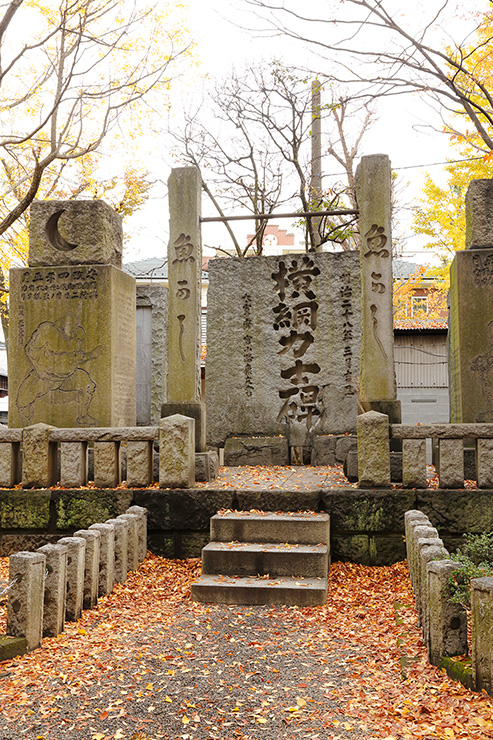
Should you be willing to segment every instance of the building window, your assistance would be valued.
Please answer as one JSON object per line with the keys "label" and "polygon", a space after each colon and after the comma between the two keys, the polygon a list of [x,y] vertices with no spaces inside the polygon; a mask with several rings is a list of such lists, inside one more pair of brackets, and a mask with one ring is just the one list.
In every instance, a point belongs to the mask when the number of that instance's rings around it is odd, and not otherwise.
{"label": "building window", "polygon": [[411,299],[411,306],[412,318],[417,319],[421,319],[426,317],[428,313],[428,300],[427,296],[413,296]]}

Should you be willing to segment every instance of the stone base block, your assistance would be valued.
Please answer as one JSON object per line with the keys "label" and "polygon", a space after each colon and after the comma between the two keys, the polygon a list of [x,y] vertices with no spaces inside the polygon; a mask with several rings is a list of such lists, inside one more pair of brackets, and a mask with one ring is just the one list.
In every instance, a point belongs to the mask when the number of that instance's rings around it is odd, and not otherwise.
{"label": "stone base block", "polygon": [[[350,450],[347,454],[343,464],[344,476],[352,483],[358,481],[358,459],[357,450]],[[390,460],[391,482],[396,483],[402,482],[402,452],[390,452]]]}
{"label": "stone base block", "polygon": [[23,655],[28,651],[26,638],[20,637],[15,637],[0,635],[0,663],[4,661],[10,660],[18,656]]}
{"label": "stone base block", "polygon": [[161,412],[161,418],[163,418],[177,414],[195,419],[195,452],[205,452],[207,448],[206,443],[206,408],[204,403],[189,403],[185,402],[181,403],[172,402],[162,403]]}
{"label": "stone base block", "polygon": [[246,465],[252,466],[259,465],[289,465],[289,449],[287,439],[283,436],[276,436],[274,437],[231,437],[226,440],[224,451],[224,465],[232,467]]}
{"label": "stone base block", "polygon": [[314,437],[311,455],[311,465],[316,466],[334,465],[336,461],[335,452],[337,437],[334,435],[318,435]]}
{"label": "stone base block", "polygon": [[216,479],[219,473],[219,458],[217,452],[213,451],[209,451],[204,453],[196,453],[195,458],[195,480],[199,482],[209,482]]}

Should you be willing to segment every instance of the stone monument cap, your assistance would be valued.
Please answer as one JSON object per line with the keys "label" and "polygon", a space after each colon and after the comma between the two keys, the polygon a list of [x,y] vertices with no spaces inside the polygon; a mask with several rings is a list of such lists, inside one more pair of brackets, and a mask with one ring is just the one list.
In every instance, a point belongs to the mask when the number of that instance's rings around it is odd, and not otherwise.
{"label": "stone monument cap", "polygon": [[93,264],[109,264],[121,269],[122,259],[122,221],[120,215],[102,200],[46,200],[34,200],[30,210],[29,255],[28,263],[30,267]]}

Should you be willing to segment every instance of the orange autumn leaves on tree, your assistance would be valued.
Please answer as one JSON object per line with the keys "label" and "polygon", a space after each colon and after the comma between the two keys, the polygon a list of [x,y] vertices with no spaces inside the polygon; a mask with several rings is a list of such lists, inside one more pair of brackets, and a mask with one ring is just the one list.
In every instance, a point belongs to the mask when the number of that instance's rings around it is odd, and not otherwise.
{"label": "orange autumn leaves on tree", "polygon": [[447,294],[449,286],[448,268],[432,268],[421,264],[415,272],[405,278],[394,280],[393,295],[394,328],[442,328],[447,326]]}

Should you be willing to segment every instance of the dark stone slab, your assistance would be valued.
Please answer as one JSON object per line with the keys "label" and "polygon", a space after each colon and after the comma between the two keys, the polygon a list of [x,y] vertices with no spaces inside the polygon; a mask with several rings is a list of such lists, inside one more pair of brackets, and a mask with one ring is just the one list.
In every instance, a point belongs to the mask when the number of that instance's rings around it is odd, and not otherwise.
{"label": "dark stone slab", "polygon": [[166,489],[134,490],[133,502],[148,509],[148,530],[155,530],[171,529],[180,530],[209,530],[209,519],[219,510],[225,508],[233,508],[235,490],[190,489],[181,491]]}
{"label": "dark stone slab", "polygon": [[348,532],[401,532],[404,528],[404,514],[408,509],[418,508],[414,491],[361,489],[323,490],[322,497],[325,511],[331,515],[331,529],[333,533]]}
{"label": "dark stone slab", "polygon": [[52,495],[56,511],[56,527],[61,530],[76,529],[83,529],[97,522],[103,522],[107,519],[114,518],[125,512],[132,502],[133,490],[106,490],[77,490],[53,491]]}
{"label": "dark stone slab", "polygon": [[47,544],[54,544],[64,535],[61,533],[54,534],[48,533],[41,533],[31,534],[27,533],[11,534],[2,534],[0,536],[0,557],[7,557],[15,553],[23,551],[34,551]]}
{"label": "dark stone slab", "polygon": [[489,490],[478,491],[465,489],[457,490],[416,490],[416,505],[409,508],[417,508],[427,515],[440,533],[461,534],[467,532],[474,533],[489,532],[493,531],[493,491]]}
{"label": "dark stone slab", "polygon": [[370,565],[370,560],[369,537],[365,534],[349,535],[345,536],[332,534],[331,539],[331,552],[333,561],[353,562],[366,565]]}

